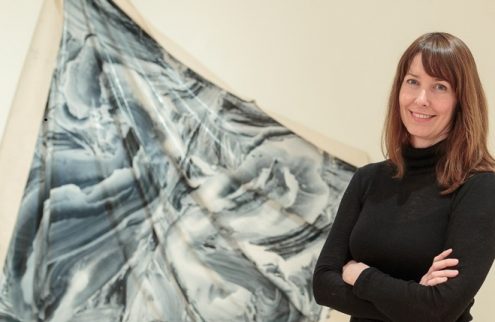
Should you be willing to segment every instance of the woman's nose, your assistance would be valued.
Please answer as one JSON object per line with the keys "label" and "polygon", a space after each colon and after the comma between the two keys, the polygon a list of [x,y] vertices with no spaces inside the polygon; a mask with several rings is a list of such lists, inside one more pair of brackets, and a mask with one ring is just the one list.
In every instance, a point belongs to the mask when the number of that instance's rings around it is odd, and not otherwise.
{"label": "woman's nose", "polygon": [[427,93],[425,89],[421,89],[417,95],[416,100],[415,99],[416,104],[420,105],[425,107],[429,105],[429,101],[427,95]]}

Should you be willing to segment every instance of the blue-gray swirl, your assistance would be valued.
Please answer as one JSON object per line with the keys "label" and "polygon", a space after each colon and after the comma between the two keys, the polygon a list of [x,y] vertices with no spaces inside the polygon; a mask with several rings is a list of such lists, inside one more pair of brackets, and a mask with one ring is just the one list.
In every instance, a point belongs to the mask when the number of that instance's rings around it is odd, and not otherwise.
{"label": "blue-gray swirl", "polygon": [[312,298],[311,277],[316,258],[332,222],[342,193],[355,169],[318,149],[275,121],[251,102],[243,101],[208,81],[171,56],[109,0],[65,0],[64,31],[42,126],[0,285],[0,321],[318,321],[322,310]]}

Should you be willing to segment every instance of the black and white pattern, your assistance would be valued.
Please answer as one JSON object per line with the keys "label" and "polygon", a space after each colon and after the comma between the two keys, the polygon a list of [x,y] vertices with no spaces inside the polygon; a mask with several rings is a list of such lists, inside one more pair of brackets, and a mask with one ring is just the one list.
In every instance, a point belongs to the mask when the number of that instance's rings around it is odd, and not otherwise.
{"label": "black and white pattern", "polygon": [[285,321],[318,321],[323,313],[312,297],[311,278],[315,262],[330,227],[343,191],[355,169],[321,151],[276,122],[252,103],[244,101],[209,82],[172,57],[111,2],[103,0],[66,0],[64,29],[50,94],[29,177],[0,284],[0,320],[5,321]]}

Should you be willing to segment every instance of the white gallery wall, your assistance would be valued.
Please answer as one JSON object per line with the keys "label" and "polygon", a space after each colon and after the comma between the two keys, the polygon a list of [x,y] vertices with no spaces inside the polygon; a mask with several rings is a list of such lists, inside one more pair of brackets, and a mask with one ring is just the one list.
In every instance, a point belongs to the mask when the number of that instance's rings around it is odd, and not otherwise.
{"label": "white gallery wall", "polygon": [[[421,34],[431,31],[447,31],[462,38],[474,52],[491,107],[491,117],[495,122],[495,44],[491,36],[495,28],[495,2],[488,0],[476,0],[468,3],[461,0],[420,0],[412,2],[389,0],[357,1],[311,0],[263,0],[241,1],[217,0],[202,1],[192,0],[174,1],[152,0],[133,0],[134,4],[146,19],[242,96],[255,99],[262,108],[268,111],[272,110],[337,140],[367,152],[373,162],[382,160],[380,141],[386,101],[399,56],[411,42]],[[492,152],[495,141],[491,139]]]}
{"label": "white gallery wall", "polygon": [[7,0],[0,0],[0,41],[1,45],[0,58],[0,140],[3,136],[5,125],[15,92],[26,54],[28,50],[33,32],[36,25],[40,9],[42,4],[42,0],[17,0],[14,2]]}
{"label": "white gallery wall", "polygon": [[[371,162],[383,160],[380,148],[380,137],[388,93],[398,58],[407,45],[422,33],[433,31],[447,31],[462,38],[473,51],[489,101],[491,126],[490,149],[495,152],[495,47],[492,34],[495,29],[495,2],[491,0],[476,0],[469,2],[458,0],[420,0],[412,2],[389,0],[354,1],[314,0],[258,0],[244,1],[218,0],[132,0],[133,4],[152,25],[202,65],[237,94],[248,99],[255,99],[259,106],[268,112],[278,113],[302,126],[318,132],[329,138],[366,152]],[[0,0],[0,39],[2,46],[0,65],[0,137],[3,132],[20,73],[41,6],[42,0]],[[490,298],[495,292],[495,279],[493,272],[478,298],[473,311],[479,322],[490,321]]]}
{"label": "white gallery wall", "polygon": [[[362,1],[306,0],[259,0],[245,1],[213,0],[206,1],[192,0],[173,1],[167,0],[132,0],[133,4],[149,22],[226,84],[236,93],[245,98],[254,99],[265,111],[273,111],[333,139],[366,152],[372,161],[382,160],[380,138],[387,96],[398,58],[407,45],[422,33],[430,31],[448,31],[462,38],[469,46],[475,55],[491,108],[490,112],[491,120],[495,118],[495,45],[490,36],[495,27],[495,2],[488,0],[474,0],[467,6],[463,0],[420,0],[413,3],[389,0]],[[42,1],[18,0],[14,2],[0,0],[0,39],[2,43],[0,83],[2,90],[0,97],[0,133],[2,133],[9,108]],[[490,150],[495,151],[495,132],[491,131]]]}

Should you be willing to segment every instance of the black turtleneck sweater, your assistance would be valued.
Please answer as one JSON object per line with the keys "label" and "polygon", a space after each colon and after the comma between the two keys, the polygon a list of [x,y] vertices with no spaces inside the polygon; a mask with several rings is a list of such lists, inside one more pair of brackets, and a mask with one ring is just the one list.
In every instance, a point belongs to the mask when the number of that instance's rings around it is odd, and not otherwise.
{"label": "black turtleneck sweater", "polygon": [[[481,286],[492,264],[495,254],[495,174],[486,172],[473,175],[456,191],[448,195],[440,195],[441,190],[436,184],[435,167],[441,155],[443,141],[426,149],[405,148],[406,174],[402,179],[392,179],[394,172],[389,162],[385,161],[368,165],[358,169],[344,194],[332,228],[316,265],[313,282],[315,298],[319,304],[331,307],[352,316],[351,321],[438,322],[471,321],[470,308],[473,304],[475,295]],[[454,250],[450,257],[459,259],[459,264],[454,268],[459,270],[458,276],[436,286],[423,286],[418,283],[431,265],[434,257],[449,247]],[[351,258],[371,266],[361,273],[354,286],[346,285],[341,276],[343,267]]]}

